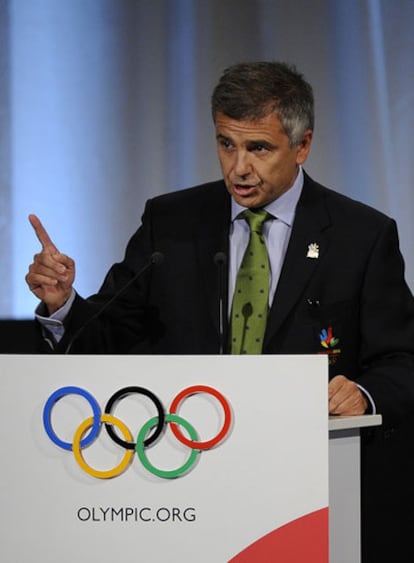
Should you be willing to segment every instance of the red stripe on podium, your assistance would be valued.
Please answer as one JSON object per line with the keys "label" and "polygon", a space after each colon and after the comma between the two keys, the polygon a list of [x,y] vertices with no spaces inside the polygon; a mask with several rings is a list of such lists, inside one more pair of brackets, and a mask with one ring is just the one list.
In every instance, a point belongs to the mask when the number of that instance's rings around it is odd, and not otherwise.
{"label": "red stripe on podium", "polygon": [[230,560],[229,563],[271,563],[275,562],[286,563],[328,563],[329,559],[328,526],[328,508],[326,507],[290,522],[259,539]]}

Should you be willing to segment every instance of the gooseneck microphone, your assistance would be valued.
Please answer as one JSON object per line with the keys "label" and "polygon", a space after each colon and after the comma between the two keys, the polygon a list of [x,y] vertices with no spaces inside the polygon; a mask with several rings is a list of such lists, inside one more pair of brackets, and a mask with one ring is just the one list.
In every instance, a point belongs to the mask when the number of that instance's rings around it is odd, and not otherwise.
{"label": "gooseneck microphone", "polygon": [[107,301],[89,318],[79,327],[70,340],[64,352],[65,355],[70,353],[73,345],[78,338],[89,324],[98,318],[103,312],[107,310],[113,302],[117,300],[124,292],[129,287],[150,269],[152,266],[161,264],[164,259],[164,255],[160,252],[156,251],[151,254],[149,261],[136,273],[128,281],[125,285],[124,285]]}
{"label": "gooseneck microphone", "polygon": [[225,323],[226,313],[225,308],[226,298],[225,294],[226,286],[226,273],[227,257],[225,253],[219,250],[214,256],[214,261],[218,270],[218,288],[219,292],[218,307],[219,340],[219,353],[220,355],[224,354],[225,344],[224,340],[225,332]]}

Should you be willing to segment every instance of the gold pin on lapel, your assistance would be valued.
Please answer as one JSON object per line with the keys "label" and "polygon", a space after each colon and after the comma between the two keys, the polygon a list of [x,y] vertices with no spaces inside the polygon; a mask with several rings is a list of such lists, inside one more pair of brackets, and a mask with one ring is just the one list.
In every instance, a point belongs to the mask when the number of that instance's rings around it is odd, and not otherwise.
{"label": "gold pin on lapel", "polygon": [[306,257],[308,258],[317,259],[319,258],[319,245],[316,243],[311,243],[308,245],[308,249]]}

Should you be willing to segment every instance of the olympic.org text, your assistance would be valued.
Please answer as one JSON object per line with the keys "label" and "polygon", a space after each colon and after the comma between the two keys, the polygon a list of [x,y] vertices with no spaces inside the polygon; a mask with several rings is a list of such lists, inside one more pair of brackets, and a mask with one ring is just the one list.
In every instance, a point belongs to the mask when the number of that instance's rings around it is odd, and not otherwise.
{"label": "olympic.org text", "polygon": [[196,509],[192,507],[181,508],[177,507],[160,507],[156,508],[146,507],[121,507],[117,508],[113,507],[84,507],[77,509],[77,519],[82,522],[138,522],[149,523],[158,522],[162,523],[167,522],[177,523],[196,522]]}

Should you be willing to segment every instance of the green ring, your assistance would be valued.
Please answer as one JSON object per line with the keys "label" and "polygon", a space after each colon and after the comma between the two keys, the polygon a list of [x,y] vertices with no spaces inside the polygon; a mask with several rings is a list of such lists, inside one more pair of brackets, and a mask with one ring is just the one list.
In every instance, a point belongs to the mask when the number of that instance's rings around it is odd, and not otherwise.
{"label": "green ring", "polygon": [[[199,450],[192,449],[188,460],[180,467],[176,469],[167,471],[159,469],[152,465],[147,458],[144,447],[144,441],[148,432],[155,426],[158,424],[158,417],[156,416],[151,419],[143,426],[138,435],[136,445],[136,452],[143,466],[151,473],[159,477],[169,479],[173,479],[187,472],[195,462],[200,452]],[[186,420],[175,414],[168,414],[164,417],[166,422],[174,422],[183,426],[188,432],[193,441],[198,441],[198,436],[193,426]]]}

